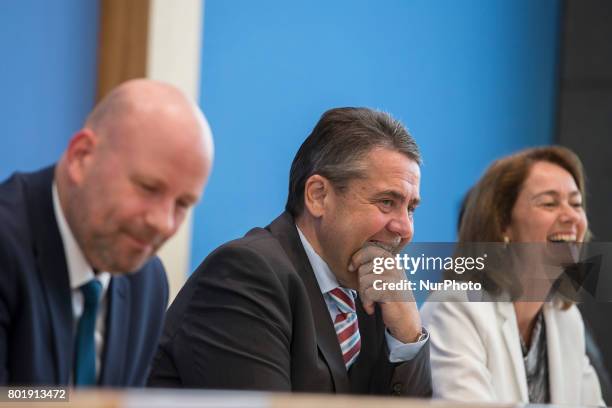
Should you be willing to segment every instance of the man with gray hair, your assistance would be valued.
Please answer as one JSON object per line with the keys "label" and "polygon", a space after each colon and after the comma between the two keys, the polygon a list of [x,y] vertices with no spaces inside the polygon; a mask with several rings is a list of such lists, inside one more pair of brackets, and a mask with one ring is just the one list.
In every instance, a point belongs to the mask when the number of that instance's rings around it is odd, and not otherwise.
{"label": "man with gray hair", "polygon": [[42,385],[71,384],[78,386],[139,386],[144,384],[160,333],[168,298],[168,286],[163,266],[154,255],[159,247],[176,232],[188,210],[201,196],[212,162],[213,147],[209,127],[197,106],[172,85],[141,79],[126,82],[109,93],[87,118],[85,125],[72,136],[67,148],[57,164],[33,173],[16,173],[0,185],[0,384]]}
{"label": "man with gray hair", "polygon": [[417,145],[401,124],[384,113],[364,108],[339,108],[326,112],[299,150],[291,168],[288,199],[285,212],[267,227],[253,229],[244,238],[225,244],[211,254],[192,275],[169,310],[159,349],[153,363],[149,384],[154,386],[340,393],[392,394],[425,397],[431,395],[428,335],[423,331],[415,301],[386,301],[372,287],[374,278],[397,282],[406,276],[401,270],[391,270],[380,276],[373,273],[372,262],[375,257],[390,258],[412,239],[413,231],[413,213],[419,201],[420,159]]}

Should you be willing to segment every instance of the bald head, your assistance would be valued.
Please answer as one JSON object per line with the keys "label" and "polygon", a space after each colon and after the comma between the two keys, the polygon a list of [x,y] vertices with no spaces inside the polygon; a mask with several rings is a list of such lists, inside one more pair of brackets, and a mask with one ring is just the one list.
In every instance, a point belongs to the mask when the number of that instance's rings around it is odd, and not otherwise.
{"label": "bald head", "polygon": [[161,244],[176,232],[187,211],[201,196],[212,165],[213,155],[212,136],[207,122],[197,105],[174,86],[151,80],[139,79],[126,82],[113,90],[99,103],[88,117],[83,128],[74,135],[56,170],[56,178],[60,200],[68,222],[88,262],[96,269],[114,272],[128,272],[137,269],[158,249]]}
{"label": "bald head", "polygon": [[[163,82],[145,79],[134,79],[123,83],[109,92],[88,116],[85,122],[85,127],[91,129],[99,135],[112,138],[126,136],[120,132],[113,131],[116,127],[124,125],[126,121],[138,121],[153,118],[166,118],[173,121],[181,122],[187,127],[199,130],[196,140],[190,140],[203,148],[212,161],[213,149],[212,137],[208,123],[198,106],[184,95],[184,93],[174,86]],[[179,138],[182,135],[174,135]]]}

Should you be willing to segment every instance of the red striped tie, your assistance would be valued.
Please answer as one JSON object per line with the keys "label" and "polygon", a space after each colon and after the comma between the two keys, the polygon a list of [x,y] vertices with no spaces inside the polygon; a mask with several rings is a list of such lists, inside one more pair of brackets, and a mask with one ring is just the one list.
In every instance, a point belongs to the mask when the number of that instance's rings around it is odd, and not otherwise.
{"label": "red striped tie", "polygon": [[344,361],[347,371],[357,358],[359,354],[361,344],[358,326],[358,321],[353,297],[350,290],[338,287],[328,292],[329,295],[336,305],[338,309],[338,313],[335,318],[334,325],[343,356]]}

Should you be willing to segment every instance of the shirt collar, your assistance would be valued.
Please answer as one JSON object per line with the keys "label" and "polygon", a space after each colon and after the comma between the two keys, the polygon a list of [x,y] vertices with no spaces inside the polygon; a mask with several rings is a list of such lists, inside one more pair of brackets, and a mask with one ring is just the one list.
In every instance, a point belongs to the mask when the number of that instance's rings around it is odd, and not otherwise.
{"label": "shirt collar", "polygon": [[95,275],[92,267],[88,264],[69,227],[60,204],[57,185],[54,181],[52,188],[53,207],[60,234],[63,244],[66,260],[71,290],[77,289],[84,284],[95,278],[99,280],[102,285],[102,293],[104,293],[109,285],[110,275],[108,272],[101,272]]}
{"label": "shirt collar", "polygon": [[327,264],[316,252],[298,226],[296,225],[297,230],[301,241],[311,265],[321,292],[324,294],[339,286],[340,286],[335,276]]}

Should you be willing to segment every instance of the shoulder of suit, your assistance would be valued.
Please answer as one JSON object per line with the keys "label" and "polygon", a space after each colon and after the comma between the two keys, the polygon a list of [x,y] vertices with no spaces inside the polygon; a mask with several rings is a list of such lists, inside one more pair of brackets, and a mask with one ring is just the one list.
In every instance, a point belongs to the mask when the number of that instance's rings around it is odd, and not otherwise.
{"label": "shoulder of suit", "polygon": [[26,213],[26,192],[25,194],[26,185],[25,174],[21,173],[14,173],[7,179],[0,183],[0,221],[2,224],[0,231],[5,230],[18,224]]}
{"label": "shoulder of suit", "polygon": [[22,173],[15,173],[0,184],[0,226],[0,257],[13,256],[31,247],[30,226],[27,212],[26,183],[26,179],[27,175]]}
{"label": "shoulder of suit", "polygon": [[0,225],[2,225],[0,233],[4,230],[5,234],[2,238],[5,238],[7,233],[12,237],[29,240],[30,223],[29,214],[29,209],[31,205],[38,204],[37,199],[41,189],[48,188],[49,198],[51,195],[51,186],[53,178],[54,166],[50,166],[30,173],[18,172],[13,173],[9,178],[0,183]]}
{"label": "shoulder of suit", "polygon": [[16,205],[23,198],[25,185],[28,174],[25,173],[15,172],[6,179],[0,183],[0,206],[5,206]]}
{"label": "shoulder of suit", "polygon": [[276,258],[284,258],[286,255],[278,239],[267,230],[262,228],[255,228],[248,232],[244,237],[230,241],[222,245],[210,254],[210,257],[225,256],[229,254],[239,254],[243,256],[256,257],[260,257],[265,259]]}
{"label": "shoulder of suit", "polygon": [[428,323],[439,320],[454,319],[459,315],[463,316],[467,319],[475,323],[479,321],[486,323],[495,319],[497,306],[495,302],[481,301],[470,301],[468,294],[462,291],[449,291],[442,293],[437,293],[432,295],[425,301],[420,310],[423,320]]}
{"label": "shoulder of suit", "polygon": [[283,275],[292,275],[296,274],[294,266],[277,238],[265,229],[257,228],[252,230],[244,237],[225,243],[210,253],[198,267],[193,274],[201,274],[213,268],[218,276],[223,271],[240,269],[242,274],[253,275],[260,279],[266,279],[266,275],[275,275],[279,278]]}
{"label": "shoulder of suit", "polygon": [[442,291],[432,292],[428,297],[425,304],[437,304],[441,303],[457,305],[457,307],[463,307],[479,309],[482,308],[488,308],[495,302],[486,301],[487,297],[486,293],[481,291],[471,293],[467,291],[459,290],[446,290]]}

